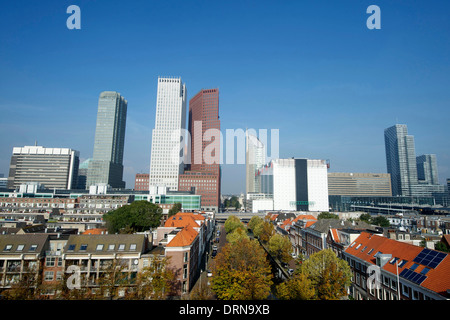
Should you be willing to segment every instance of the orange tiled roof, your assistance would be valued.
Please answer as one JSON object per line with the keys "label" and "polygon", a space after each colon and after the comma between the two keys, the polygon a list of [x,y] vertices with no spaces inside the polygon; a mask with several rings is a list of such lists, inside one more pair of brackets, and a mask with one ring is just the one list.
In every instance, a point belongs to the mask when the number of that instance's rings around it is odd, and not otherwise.
{"label": "orange tiled roof", "polygon": [[317,221],[317,218],[312,215],[299,215],[292,221],[296,222],[294,221],[303,220],[312,220]]}
{"label": "orange tiled roof", "polygon": [[195,221],[196,219],[192,213],[177,213],[166,220],[164,226],[167,227],[171,227],[182,228],[189,225],[190,226],[195,228],[199,227],[198,223]]}
{"label": "orange tiled roof", "polygon": [[193,217],[194,217],[195,220],[205,220],[205,217],[202,215],[197,213],[185,212],[180,212],[175,215],[182,215],[184,216],[189,215]]}
{"label": "orange tiled roof", "polygon": [[194,241],[198,234],[198,232],[193,229],[190,225],[186,225],[182,230],[178,232],[174,238],[167,244],[167,247],[181,247],[191,245],[193,241]]}
{"label": "orange tiled roof", "polygon": [[[359,237],[355,240],[353,245],[345,250],[345,252],[372,264],[376,264],[376,258],[373,256],[378,252],[386,254],[391,254],[393,259],[395,257],[399,258],[398,262],[402,260],[408,261],[402,267],[398,267],[399,275],[404,269],[409,268],[415,264],[414,259],[425,248],[383,237],[365,232],[362,232]],[[448,253],[436,268],[431,268],[426,275],[426,279],[419,285],[421,286],[447,297],[448,297],[447,290],[450,289],[450,257]],[[397,275],[396,264],[388,262],[382,267],[382,269],[395,275]],[[426,267],[420,264],[414,271],[419,273]]]}
{"label": "orange tiled roof", "polygon": [[336,243],[339,243],[340,242],[339,237],[337,230],[337,229],[332,228],[331,230],[330,228],[331,235],[333,239]]}
{"label": "orange tiled roof", "polygon": [[106,234],[107,229],[103,228],[92,228],[94,229],[89,229],[83,232],[82,234],[90,234],[97,235]]}

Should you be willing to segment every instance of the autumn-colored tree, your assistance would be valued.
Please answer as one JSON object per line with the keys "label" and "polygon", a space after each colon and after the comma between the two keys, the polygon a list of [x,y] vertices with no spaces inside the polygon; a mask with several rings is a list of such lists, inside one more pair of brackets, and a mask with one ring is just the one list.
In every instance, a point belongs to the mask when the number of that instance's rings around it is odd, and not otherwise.
{"label": "autumn-colored tree", "polygon": [[175,287],[174,280],[175,282],[175,273],[169,266],[170,257],[158,257],[156,256],[151,259],[149,266],[145,267],[138,273],[136,283],[136,290],[126,298],[131,299],[140,299],[163,300],[174,293]]}
{"label": "autumn-colored tree", "polygon": [[227,242],[232,243],[233,243],[245,238],[249,238],[245,229],[238,227],[240,228],[236,228],[233,232],[227,234],[226,238]]}
{"label": "autumn-colored tree", "polygon": [[271,256],[277,259],[281,262],[285,262],[286,263],[293,258],[291,256],[292,246],[290,241],[288,237],[277,233],[272,236],[268,242],[268,250]]}
{"label": "autumn-colored tree", "polygon": [[118,298],[120,290],[124,290],[131,285],[132,281],[129,277],[130,275],[128,271],[128,259],[113,259],[110,263],[101,267],[101,271],[97,280],[96,278],[96,284],[89,293],[89,299],[108,299],[112,300]]}
{"label": "autumn-colored tree", "polygon": [[213,263],[213,278],[211,287],[216,294],[218,299],[227,300],[257,300],[266,299],[270,292],[270,287],[272,284],[272,277],[270,265],[267,260],[265,251],[259,244],[257,240],[250,240],[244,238],[232,243],[228,243],[223,247]]}
{"label": "autumn-colored tree", "polygon": [[239,218],[233,215],[230,215],[227,219],[224,224],[225,231],[226,233],[230,233],[234,231],[237,228],[243,228],[245,231],[245,227],[244,225],[240,220]]}
{"label": "autumn-colored tree", "polygon": [[325,249],[313,254],[301,264],[300,271],[303,274],[311,281],[316,293],[316,299],[325,300],[335,300],[347,295],[347,288],[351,282],[351,270],[347,262],[337,257],[335,253],[330,249]]}
{"label": "autumn-colored tree", "polygon": [[275,233],[274,225],[267,221],[264,221],[261,225],[261,230],[260,232],[258,228],[258,237],[262,242],[267,243],[270,239]]}
{"label": "autumn-colored tree", "polygon": [[300,273],[295,275],[290,279],[280,284],[276,288],[276,295],[279,299],[286,300],[309,300],[314,299],[316,293],[313,285],[311,280],[307,278],[305,274]]}
{"label": "autumn-colored tree", "polygon": [[28,300],[39,299],[39,291],[38,289],[40,281],[39,276],[33,273],[23,273],[21,277],[12,282],[10,288],[2,292],[3,299],[10,300]]}
{"label": "autumn-colored tree", "polygon": [[255,227],[260,224],[264,221],[261,217],[257,216],[253,216],[248,223],[248,228],[252,230],[254,232]]}

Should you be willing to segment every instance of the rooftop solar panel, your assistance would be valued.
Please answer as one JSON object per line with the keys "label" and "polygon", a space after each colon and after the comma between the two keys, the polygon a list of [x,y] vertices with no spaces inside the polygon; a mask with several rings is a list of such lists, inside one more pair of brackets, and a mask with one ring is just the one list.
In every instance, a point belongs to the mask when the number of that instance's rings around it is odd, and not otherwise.
{"label": "rooftop solar panel", "polygon": [[405,279],[418,284],[420,285],[427,277],[427,276],[417,273],[408,269],[404,269],[399,275]]}
{"label": "rooftop solar panel", "polygon": [[446,254],[441,252],[436,251],[425,248],[415,257],[413,261],[420,264],[427,266],[431,268],[436,268],[439,264],[446,256]]}

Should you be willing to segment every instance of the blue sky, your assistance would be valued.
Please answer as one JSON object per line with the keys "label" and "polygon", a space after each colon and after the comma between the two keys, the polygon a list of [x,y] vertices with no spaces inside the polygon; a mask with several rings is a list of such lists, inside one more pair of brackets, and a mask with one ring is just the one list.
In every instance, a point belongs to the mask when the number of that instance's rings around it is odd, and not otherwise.
{"label": "blue sky", "polygon": [[[436,153],[441,184],[450,176],[449,110],[450,102],[450,3],[446,1],[351,1],[188,1],[32,1],[19,0],[3,2],[0,17],[0,171],[7,176],[12,147],[37,144],[49,147],[69,147],[80,151],[82,160],[92,156],[99,92],[107,90],[119,91],[129,102],[124,160],[126,187],[134,187],[134,173],[149,171],[151,136],[155,114],[157,76],[180,76],[187,86],[189,100],[202,88],[220,88],[220,115],[222,130],[243,128],[280,129],[280,156],[329,159],[333,172],[386,172],[383,130],[396,123],[407,123],[410,134],[415,136],[416,154]],[[244,165],[223,165],[222,193],[239,193],[245,191]],[[370,30],[366,27],[367,7],[376,3],[381,9],[381,30]],[[81,30],[66,29],[67,7],[74,4],[81,8]]]}

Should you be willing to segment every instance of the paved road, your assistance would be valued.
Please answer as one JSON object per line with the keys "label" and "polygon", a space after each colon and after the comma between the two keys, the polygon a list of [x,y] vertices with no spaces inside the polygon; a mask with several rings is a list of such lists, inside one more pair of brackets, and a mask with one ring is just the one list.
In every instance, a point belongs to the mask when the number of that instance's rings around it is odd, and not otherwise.
{"label": "paved road", "polygon": [[[210,285],[208,284],[210,277],[207,276],[207,271],[212,268],[210,268],[211,264],[214,260],[211,256],[212,250],[212,246],[217,244],[218,248],[218,252],[220,252],[221,248],[226,244],[226,234],[224,230],[223,223],[218,223],[216,230],[212,239],[211,248],[209,251],[207,258],[206,266],[204,270],[203,269],[195,285],[193,286],[192,291],[196,288],[200,286]],[[217,230],[220,230],[219,243],[214,242],[216,235]]]}

